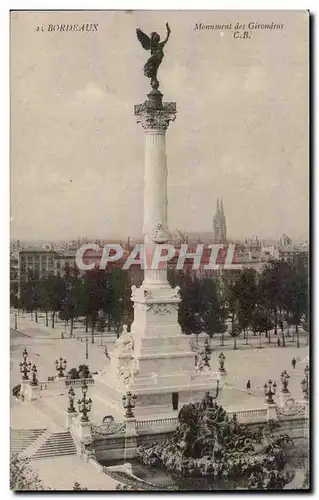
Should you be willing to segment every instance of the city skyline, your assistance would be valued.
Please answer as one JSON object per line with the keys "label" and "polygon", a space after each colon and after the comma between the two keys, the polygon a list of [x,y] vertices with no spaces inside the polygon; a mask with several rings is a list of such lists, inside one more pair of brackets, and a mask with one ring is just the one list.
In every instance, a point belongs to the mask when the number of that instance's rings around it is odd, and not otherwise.
{"label": "city skyline", "polygon": [[[269,12],[215,12],[213,21],[219,24],[256,19],[284,24],[284,30],[271,32],[255,31],[250,42],[237,41],[228,33],[195,31],[196,22],[212,24],[212,12],[185,12],[57,12],[49,13],[17,12],[11,13],[11,239],[56,240],[74,239],[80,234],[88,237],[113,238],[137,237],[142,234],[143,135],[133,116],[133,105],[145,100],[147,82],[142,73],[145,55],[135,38],[135,29],[139,26],[147,33],[155,27],[163,36],[166,20],[171,24],[172,36],[159,72],[160,88],[166,100],[176,101],[178,114],[167,135],[169,222],[170,229],[185,232],[212,232],[216,199],[223,198],[229,239],[242,239],[256,235],[261,239],[278,239],[284,232],[296,240],[308,240],[308,14],[304,11],[285,11]],[[100,25],[97,33],[78,34],[35,32],[34,27],[61,22],[95,22]]]}

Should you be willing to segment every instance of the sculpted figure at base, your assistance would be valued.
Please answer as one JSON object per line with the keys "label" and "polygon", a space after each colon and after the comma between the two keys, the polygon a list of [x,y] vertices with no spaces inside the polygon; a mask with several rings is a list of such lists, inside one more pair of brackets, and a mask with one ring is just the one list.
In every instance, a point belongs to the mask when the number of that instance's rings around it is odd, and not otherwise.
{"label": "sculpted figure at base", "polygon": [[132,335],[127,330],[127,326],[123,324],[123,328],[121,336],[116,340],[115,347],[119,349],[122,352],[131,352],[134,348],[134,343]]}
{"label": "sculpted figure at base", "polygon": [[168,23],[166,23],[167,34],[165,39],[160,43],[160,35],[155,32],[151,32],[150,36],[146,35],[139,27],[136,31],[138,40],[139,40],[145,50],[150,50],[151,56],[148,60],[144,66],[144,74],[146,77],[151,79],[151,86],[154,90],[158,90],[159,84],[157,77],[157,72],[160,65],[164,56],[163,49],[169,38],[171,31],[169,27]]}

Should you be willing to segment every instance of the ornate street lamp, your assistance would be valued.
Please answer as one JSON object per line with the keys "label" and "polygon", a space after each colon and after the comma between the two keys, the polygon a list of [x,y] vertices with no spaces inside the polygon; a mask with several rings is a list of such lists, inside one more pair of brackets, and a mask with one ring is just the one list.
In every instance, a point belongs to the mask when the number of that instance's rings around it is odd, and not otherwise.
{"label": "ornate street lamp", "polygon": [[80,420],[83,422],[87,422],[89,421],[88,414],[91,410],[92,406],[92,402],[91,398],[87,398],[86,396],[88,388],[87,383],[83,380],[82,387],[82,391],[83,395],[82,399],[78,399],[79,412],[83,414],[82,415]]}
{"label": "ornate street lamp", "polygon": [[290,376],[289,375],[285,369],[281,374],[281,379],[282,385],[281,392],[284,393],[289,393],[288,386]]}
{"label": "ornate street lamp", "polygon": [[87,336],[85,340],[86,343],[85,354],[87,360],[89,356],[88,355],[88,338]]}
{"label": "ornate street lamp", "polygon": [[37,369],[35,364],[34,363],[31,369],[32,373],[32,378],[30,384],[30,385],[35,386],[39,385],[38,384],[38,380],[36,376],[37,372]]}
{"label": "ornate street lamp", "polygon": [[307,364],[304,370],[305,376],[305,377],[301,382],[302,391],[304,395],[304,398],[307,399],[309,398],[309,365]]}
{"label": "ornate street lamp", "polygon": [[75,413],[76,411],[75,406],[74,408],[75,394],[73,387],[71,387],[68,392],[69,402],[69,406],[67,410],[68,413]]}
{"label": "ornate street lamp", "polygon": [[24,348],[24,350],[22,354],[23,356],[23,362],[21,362],[19,363],[20,369],[20,371],[23,376],[22,375],[22,380],[29,380],[28,373],[30,372],[32,364],[30,364],[32,363],[27,361],[28,357],[28,352],[26,348]]}
{"label": "ornate street lamp", "polygon": [[138,398],[130,392],[127,392],[125,396],[124,394],[122,397],[124,410],[125,409],[126,409],[125,416],[126,418],[130,418],[134,417],[134,415],[132,411],[135,407],[135,400]]}
{"label": "ornate street lamp", "polygon": [[276,391],[277,384],[270,379],[267,381],[269,382],[264,384],[264,391],[266,398],[267,396],[266,403],[269,404],[274,404],[273,396],[275,395]]}
{"label": "ornate street lamp", "polygon": [[66,370],[67,362],[66,360],[61,357],[57,360],[55,361],[56,367],[57,372],[58,370],[58,377],[64,377],[64,371]]}
{"label": "ornate street lamp", "polygon": [[225,356],[222,351],[218,357],[219,359],[219,372],[224,373],[226,371],[224,366],[226,357]]}

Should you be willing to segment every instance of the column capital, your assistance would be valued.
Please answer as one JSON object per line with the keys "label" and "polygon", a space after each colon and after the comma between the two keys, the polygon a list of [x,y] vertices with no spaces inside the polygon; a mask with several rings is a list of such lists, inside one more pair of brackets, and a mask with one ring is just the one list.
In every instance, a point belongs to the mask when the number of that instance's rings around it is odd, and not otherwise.
{"label": "column capital", "polygon": [[152,100],[148,99],[144,103],[135,105],[134,108],[134,113],[137,119],[137,122],[141,124],[144,129],[151,131],[158,131],[164,133],[168,127],[170,121],[174,121],[176,117],[176,102],[166,102],[162,103],[161,99],[156,100]]}

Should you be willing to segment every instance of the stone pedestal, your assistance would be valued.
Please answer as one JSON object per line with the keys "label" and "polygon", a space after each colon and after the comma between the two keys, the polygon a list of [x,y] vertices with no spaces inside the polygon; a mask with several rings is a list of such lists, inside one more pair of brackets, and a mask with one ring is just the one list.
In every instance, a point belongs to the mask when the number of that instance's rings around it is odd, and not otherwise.
{"label": "stone pedestal", "polygon": [[136,421],[135,417],[131,417],[133,418],[125,418],[125,423],[126,427],[125,432],[125,439],[124,443],[125,449],[124,451],[125,459],[130,459],[135,457],[138,444],[137,443],[137,436]]}
{"label": "stone pedestal", "polygon": [[176,102],[162,102],[162,94],[156,90],[148,94],[148,99],[142,104],[135,106],[135,115],[145,131],[144,209],[144,254],[147,268],[144,272],[144,280],[140,289],[133,286],[131,299],[134,303],[134,321],[131,327],[131,333],[124,332],[116,342],[114,351],[110,355],[110,364],[98,380],[107,386],[105,393],[116,405],[118,411],[124,413],[121,397],[128,391],[137,396],[134,412],[137,418],[154,418],[163,413],[176,415],[183,404],[200,400],[207,391],[214,390],[219,376],[210,370],[195,371],[195,353],[191,351],[188,336],[182,334],[178,321],[178,309],[180,301],[179,286],[174,289],[168,284],[166,261],[156,265],[154,256],[160,257],[162,251],[167,249],[166,244],[169,238],[167,219],[167,170],[165,137],[169,122],[176,119]]}
{"label": "stone pedestal", "polygon": [[68,431],[72,426],[73,419],[76,419],[78,416],[78,412],[70,412],[66,411],[65,426],[65,427]]}
{"label": "stone pedestal", "polygon": [[23,380],[25,379],[21,379],[20,394],[20,398],[23,399],[29,399],[29,383],[30,383],[29,379]]}
{"label": "stone pedestal", "polygon": [[40,390],[40,389],[39,385],[32,385],[30,382],[29,387],[29,397],[30,401],[34,401],[38,398]]}
{"label": "stone pedestal", "polygon": [[91,428],[92,423],[90,421],[86,422],[81,421],[80,417],[78,414],[77,418],[72,418],[71,421],[71,428],[70,426],[71,433],[74,438],[77,442],[79,445],[79,443],[83,445],[90,444],[92,443],[92,439]]}
{"label": "stone pedestal", "polygon": [[281,407],[284,407],[286,403],[291,397],[291,393],[289,391],[287,392],[283,392],[281,391],[279,395],[279,403]]}
{"label": "stone pedestal", "polygon": [[273,403],[275,404],[267,404],[267,420],[277,420],[277,404]]}
{"label": "stone pedestal", "polygon": [[126,418],[125,421],[125,426],[126,424],[125,430],[125,434],[127,437],[130,436],[137,436],[136,424],[136,420],[135,417],[131,417],[133,418]]}

